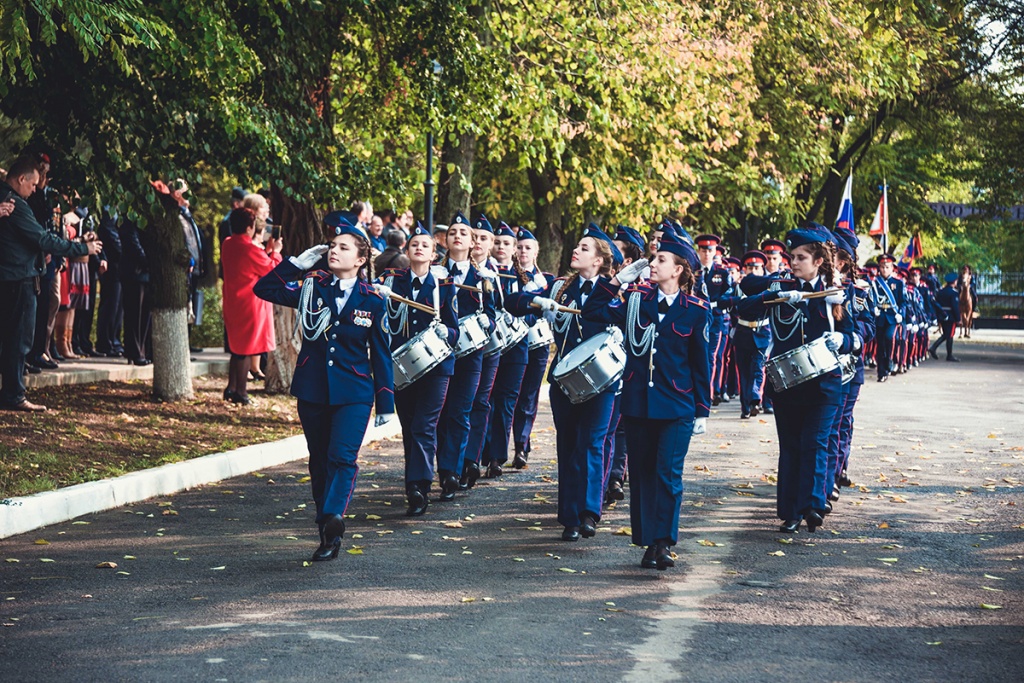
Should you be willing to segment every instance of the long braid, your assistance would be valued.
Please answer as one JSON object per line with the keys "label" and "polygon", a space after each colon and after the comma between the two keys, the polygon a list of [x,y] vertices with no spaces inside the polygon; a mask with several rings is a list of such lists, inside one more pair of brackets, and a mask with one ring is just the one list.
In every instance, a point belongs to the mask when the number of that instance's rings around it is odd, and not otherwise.
{"label": "long braid", "polygon": [[558,303],[564,305],[568,303],[568,293],[575,281],[579,279],[579,274],[577,271],[573,271],[567,278],[565,284],[559,292]]}
{"label": "long braid", "polygon": [[[819,272],[824,282],[824,288],[829,289],[840,284],[837,280],[834,268],[835,251],[835,247],[832,243],[826,242],[816,243],[816,248],[812,252],[813,258],[822,258],[822,263],[819,268]],[[833,317],[837,320],[842,319],[844,308],[843,304],[832,304]]]}
{"label": "long braid", "polygon": [[512,259],[513,267],[518,277],[521,286],[524,286],[530,282],[531,282],[531,278],[526,273],[519,263],[518,255],[513,252]]}

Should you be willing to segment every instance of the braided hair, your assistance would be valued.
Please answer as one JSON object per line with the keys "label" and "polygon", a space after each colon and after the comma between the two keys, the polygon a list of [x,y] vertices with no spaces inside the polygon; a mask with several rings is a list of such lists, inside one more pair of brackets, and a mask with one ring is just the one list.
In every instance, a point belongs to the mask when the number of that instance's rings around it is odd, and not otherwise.
{"label": "braided hair", "polygon": [[684,258],[676,254],[671,253],[674,263],[682,267],[682,271],[678,279],[678,283],[681,290],[685,295],[691,295],[696,279],[695,275],[688,261]]}
{"label": "braided hair", "polygon": [[532,278],[525,272],[520,263],[518,258],[518,254],[513,253],[512,258],[512,264],[519,281],[520,286],[524,286],[531,282]]}
{"label": "braided hair", "polygon": [[[811,244],[807,245],[813,259],[822,259],[822,263],[819,269],[819,274],[824,281],[824,286],[826,290],[838,284],[834,264],[836,249],[835,245],[829,242],[816,242]],[[841,304],[832,304],[832,311],[835,320],[840,320],[843,316],[844,306]]]}

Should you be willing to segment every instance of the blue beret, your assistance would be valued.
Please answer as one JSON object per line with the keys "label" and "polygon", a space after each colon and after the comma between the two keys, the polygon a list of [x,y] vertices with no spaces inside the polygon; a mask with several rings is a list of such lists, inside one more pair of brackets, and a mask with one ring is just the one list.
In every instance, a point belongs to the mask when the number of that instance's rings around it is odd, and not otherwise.
{"label": "blue beret", "polygon": [[469,220],[464,216],[462,212],[457,212],[450,221],[450,225],[464,225],[468,227],[470,226]]}
{"label": "blue beret", "polygon": [[358,221],[356,216],[348,211],[335,211],[327,214],[323,220],[324,224],[333,229],[333,235],[350,234],[364,239],[368,239],[367,235],[364,229],[357,225]]}
{"label": "blue beret", "polygon": [[624,242],[633,244],[639,248],[641,252],[645,249],[646,245],[645,241],[638,231],[628,226],[622,225],[617,226],[615,235],[613,239]]}
{"label": "blue beret", "polygon": [[838,231],[834,231],[832,234],[834,244],[840,249],[844,251],[852,257],[855,256],[856,248],[851,245],[846,235]]}
{"label": "blue beret", "polygon": [[493,227],[485,215],[481,213],[476,220],[473,225],[473,229],[478,230],[484,230],[489,232],[493,234],[495,232]]}
{"label": "blue beret", "polygon": [[411,231],[410,238],[419,235],[432,237],[432,232],[425,227],[420,221],[417,221],[415,227]]}
{"label": "blue beret", "polygon": [[523,227],[519,227],[517,237],[518,240],[537,240],[533,233],[527,229]]}
{"label": "blue beret", "polygon": [[831,241],[831,236],[826,234],[820,230],[809,227],[801,227],[788,232],[785,239],[785,243],[790,251],[798,247],[808,244],[819,243],[823,243]]}
{"label": "blue beret", "polygon": [[838,227],[834,232],[838,235],[843,237],[853,247],[855,251],[858,246],[860,241],[859,238],[854,231],[848,228]]}
{"label": "blue beret", "polygon": [[945,283],[949,284],[953,284],[957,281],[958,277],[957,273],[953,272],[945,274],[944,279]]}
{"label": "blue beret", "polygon": [[584,232],[583,237],[590,237],[599,240],[603,240],[611,249],[613,265],[617,266],[622,264],[624,260],[621,252],[609,236],[605,233],[595,224],[591,222]]}
{"label": "blue beret", "polygon": [[687,242],[683,240],[673,231],[666,230],[660,240],[658,251],[671,253],[680,257],[686,260],[692,270],[696,272],[700,270],[701,266],[698,256],[692,246]]}
{"label": "blue beret", "polygon": [[498,228],[495,232],[495,236],[502,236],[507,237],[516,238],[517,236],[514,230],[506,222],[502,221],[499,224]]}

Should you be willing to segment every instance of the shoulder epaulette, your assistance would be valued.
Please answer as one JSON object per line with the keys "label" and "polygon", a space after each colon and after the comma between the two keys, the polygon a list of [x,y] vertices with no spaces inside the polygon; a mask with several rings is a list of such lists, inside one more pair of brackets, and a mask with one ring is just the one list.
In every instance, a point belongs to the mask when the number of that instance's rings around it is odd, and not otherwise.
{"label": "shoulder epaulette", "polygon": [[410,268],[399,268],[389,268],[385,269],[382,273],[378,274],[379,277],[404,275]]}
{"label": "shoulder epaulette", "polygon": [[383,298],[370,283],[360,280],[359,279],[358,283],[360,287],[360,291],[365,294],[373,295],[379,298],[383,299]]}
{"label": "shoulder epaulette", "polygon": [[710,309],[710,304],[702,298],[687,294],[686,299],[688,303],[695,303],[702,307],[706,309]]}
{"label": "shoulder epaulette", "polygon": [[329,280],[333,276],[330,272],[320,269],[316,269],[308,272],[305,277],[310,279],[310,277],[315,278],[320,282],[324,282],[325,280]]}

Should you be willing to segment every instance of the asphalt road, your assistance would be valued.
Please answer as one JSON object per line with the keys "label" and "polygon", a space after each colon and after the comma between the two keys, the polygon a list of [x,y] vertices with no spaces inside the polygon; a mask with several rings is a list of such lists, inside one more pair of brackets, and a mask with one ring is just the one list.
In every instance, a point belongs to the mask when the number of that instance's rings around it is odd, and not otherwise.
{"label": "asphalt road", "polygon": [[775,431],[771,416],[740,422],[736,402],[721,406],[687,456],[678,567],[665,573],[638,569],[641,551],[629,545],[627,506],[607,511],[597,538],[572,544],[559,541],[551,418],[545,413],[536,434],[537,450],[529,470],[486,483],[414,521],[403,517],[401,445],[389,441],[363,451],[361,477],[341,558],[307,567],[315,531],[301,462],[0,541],[0,664],[3,681],[305,681],[314,679],[461,681],[497,680],[888,681],[1021,681],[1024,639],[1024,351],[973,345],[958,351],[964,363],[930,362],[883,385],[868,382],[859,405],[851,476],[855,480],[818,533],[781,537],[774,514]]}

